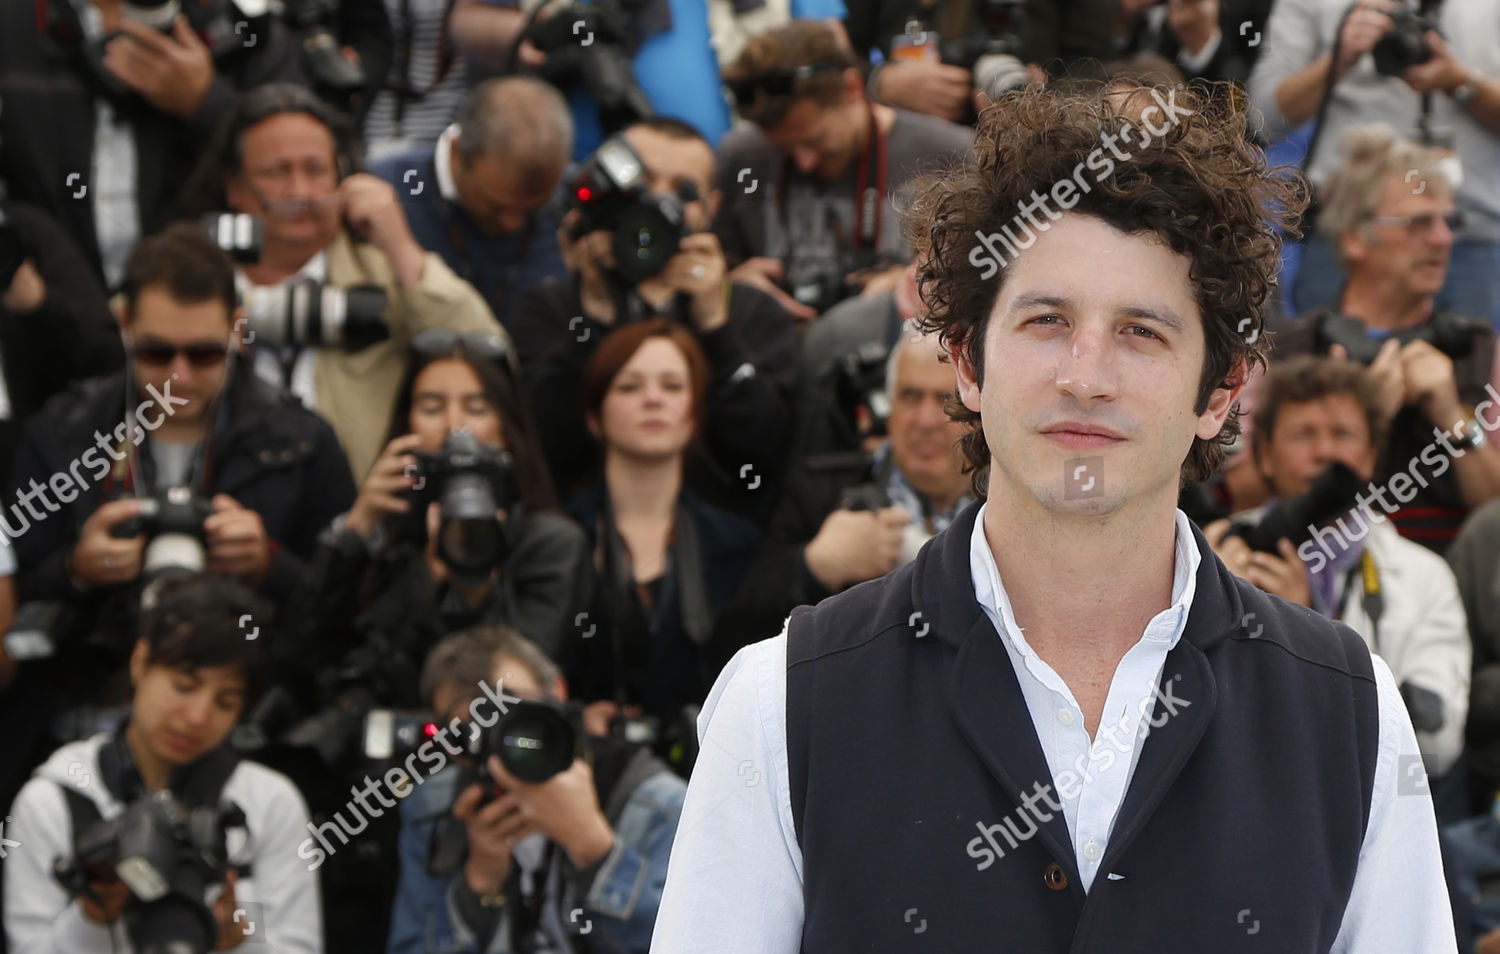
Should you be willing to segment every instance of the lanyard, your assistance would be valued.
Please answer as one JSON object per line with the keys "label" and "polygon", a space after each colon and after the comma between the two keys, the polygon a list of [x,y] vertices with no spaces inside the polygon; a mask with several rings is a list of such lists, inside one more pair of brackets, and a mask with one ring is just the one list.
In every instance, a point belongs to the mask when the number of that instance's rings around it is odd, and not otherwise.
{"label": "lanyard", "polygon": [[[1384,606],[1383,596],[1375,563],[1368,548],[1362,551],[1359,564],[1351,568],[1345,578],[1344,598],[1358,580],[1361,586],[1362,605],[1371,625],[1371,639],[1374,653],[1379,653],[1379,642],[1378,627]],[[1337,618],[1342,618],[1341,612]]]}
{"label": "lanyard", "polygon": [[[875,251],[879,240],[884,208],[884,197],[887,185],[886,133],[879,126],[872,101],[866,96],[865,101],[870,131],[862,152],[856,186],[855,218],[852,244],[855,251],[864,248]],[[786,183],[791,175],[792,164],[789,157],[783,160],[778,188],[778,201],[784,221]],[[875,172],[875,182],[869,181],[872,164]]]}

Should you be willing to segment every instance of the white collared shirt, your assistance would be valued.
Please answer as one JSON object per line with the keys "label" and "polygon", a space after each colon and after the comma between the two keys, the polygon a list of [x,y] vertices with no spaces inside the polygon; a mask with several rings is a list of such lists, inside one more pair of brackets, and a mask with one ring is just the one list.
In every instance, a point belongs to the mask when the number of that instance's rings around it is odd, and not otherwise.
{"label": "white collared shirt", "polygon": [[434,156],[435,176],[440,195],[446,202],[457,202],[457,193],[451,166],[451,145],[461,132],[458,123],[448,125],[438,139],[435,148]]}
{"label": "white collared shirt", "polygon": [[[803,919],[802,857],[790,804],[786,744],[786,628],[780,635],[740,649],[716,679],[697,723],[701,749],[693,770],[674,843],[651,949],[652,954],[795,954],[800,950]],[[1379,705],[1378,753],[1370,815],[1353,889],[1332,954],[1409,954],[1457,949],[1430,798],[1398,798],[1398,765],[1421,759],[1414,733],[1388,666],[1373,657]],[[1102,728],[1092,744],[1083,730],[1076,700],[1055,672],[1029,649],[1015,621],[983,532],[987,503],[979,510],[971,543],[971,577],[978,602],[1002,635],[1056,787],[1064,771],[1075,772],[1080,755],[1090,770],[1076,798],[1063,798],[1085,891],[1092,882],[1136,765],[1136,733],[1114,732],[1114,739],[1130,752],[1116,754],[1116,768],[1099,769],[1104,750],[1116,745]],[[1168,652],[1180,637],[1194,596],[1199,555],[1186,516],[1178,510],[1172,605],[1150,621],[1140,641],[1126,652],[1111,681],[1102,724],[1134,724],[1160,700],[1155,685]],[[743,767],[748,762],[765,776],[765,784],[746,785]]]}
{"label": "white collared shirt", "polygon": [[[310,347],[278,346],[268,342],[251,342],[253,367],[256,375],[279,389],[286,389],[299,398],[305,407],[316,410],[316,385],[314,359],[315,349]],[[309,277],[320,283],[328,282],[328,256],[326,250],[320,250],[308,260],[296,274],[285,280],[282,284],[289,284]],[[241,269],[236,269],[237,282],[242,298],[246,297],[252,285]],[[296,352],[289,384],[284,378],[282,360]]]}

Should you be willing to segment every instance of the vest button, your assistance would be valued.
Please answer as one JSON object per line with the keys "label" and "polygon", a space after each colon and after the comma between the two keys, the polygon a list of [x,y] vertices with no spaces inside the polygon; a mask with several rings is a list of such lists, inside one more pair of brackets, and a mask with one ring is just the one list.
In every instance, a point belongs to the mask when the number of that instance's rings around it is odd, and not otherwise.
{"label": "vest button", "polygon": [[1055,891],[1065,890],[1069,885],[1069,881],[1060,865],[1054,861],[1048,865],[1044,871],[1044,881],[1049,888]]}

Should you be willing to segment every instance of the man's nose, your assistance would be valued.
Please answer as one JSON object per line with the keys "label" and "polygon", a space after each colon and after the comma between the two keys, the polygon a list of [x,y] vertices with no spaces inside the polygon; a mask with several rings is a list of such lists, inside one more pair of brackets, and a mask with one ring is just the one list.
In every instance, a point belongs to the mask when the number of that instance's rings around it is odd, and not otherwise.
{"label": "man's nose", "polygon": [[792,157],[796,166],[804,175],[813,173],[817,169],[820,159],[818,152],[810,147],[794,147],[792,151]]}
{"label": "man's nose", "polygon": [[198,693],[188,698],[184,705],[183,714],[189,725],[196,726],[204,724],[207,720],[213,704],[210,696],[206,693]]}
{"label": "man's nose", "polygon": [[1056,374],[1057,388],[1077,399],[1106,398],[1114,396],[1117,390],[1112,344],[1108,330],[1079,324],[1066,342],[1067,352],[1060,359]]}

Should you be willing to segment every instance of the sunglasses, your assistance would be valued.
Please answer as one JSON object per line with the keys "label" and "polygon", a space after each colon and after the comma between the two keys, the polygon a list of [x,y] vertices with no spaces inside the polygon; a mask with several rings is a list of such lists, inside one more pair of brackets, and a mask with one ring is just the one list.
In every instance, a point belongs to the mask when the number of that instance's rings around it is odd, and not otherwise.
{"label": "sunglasses", "polygon": [[196,368],[210,368],[223,363],[227,356],[228,350],[227,345],[213,342],[198,342],[180,346],[158,341],[149,341],[135,344],[131,350],[135,359],[148,366],[163,367],[171,364],[179,353],[185,356],[189,363]]}
{"label": "sunglasses", "polygon": [[726,84],[740,107],[748,107],[760,96],[787,96],[793,93],[799,83],[819,73],[846,69],[844,64],[832,61],[819,61],[796,68],[789,72],[773,73],[758,77],[730,82]]}
{"label": "sunglasses", "polygon": [[1462,230],[1465,220],[1463,212],[1454,210],[1444,213],[1431,212],[1407,216],[1372,216],[1371,221],[1377,224],[1404,228],[1410,233],[1416,235],[1425,234],[1435,229],[1437,222],[1441,219],[1453,233]]}
{"label": "sunglasses", "polygon": [[420,332],[412,338],[411,347],[418,354],[424,357],[433,357],[453,354],[461,347],[465,352],[478,358],[495,361],[508,357],[510,349],[506,339],[495,333],[469,333],[461,334],[448,329],[434,328]]}

